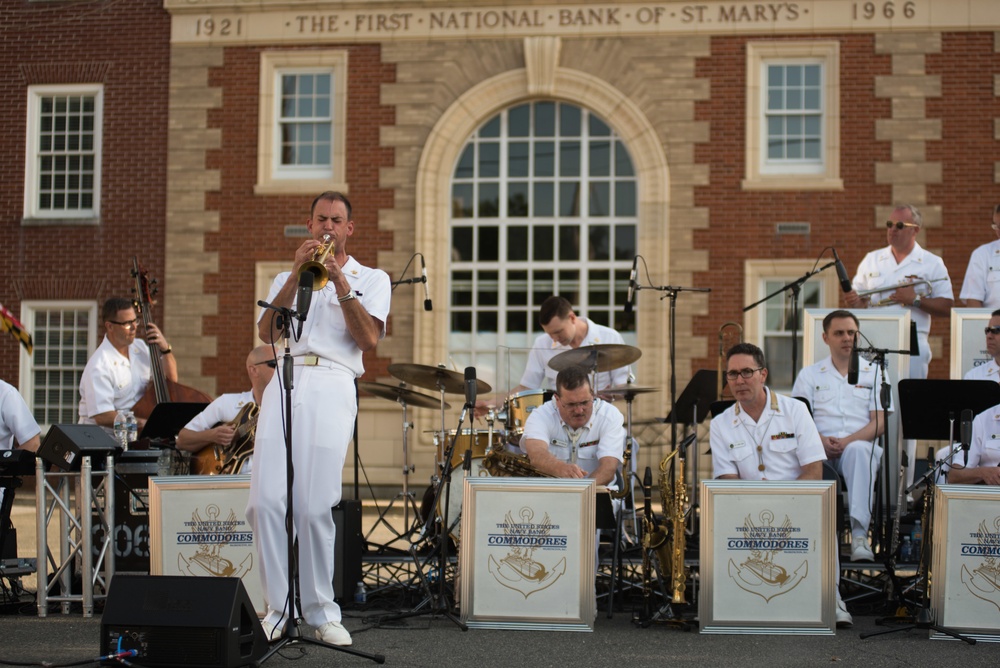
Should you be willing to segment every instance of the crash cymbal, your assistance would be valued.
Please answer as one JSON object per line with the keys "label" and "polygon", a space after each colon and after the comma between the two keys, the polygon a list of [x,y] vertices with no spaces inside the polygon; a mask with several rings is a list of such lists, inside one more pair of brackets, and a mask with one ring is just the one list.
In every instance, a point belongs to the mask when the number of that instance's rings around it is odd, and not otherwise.
{"label": "crash cymbal", "polygon": [[[431,408],[441,408],[440,399],[431,396],[418,393],[400,386],[394,386],[368,381],[359,381],[359,388],[375,396],[416,407]],[[444,402],[443,409],[449,409],[450,405]]]}
{"label": "crash cymbal", "polygon": [[624,384],[626,385],[610,386],[599,391],[598,394],[611,395],[630,398],[640,394],[655,392],[659,391],[659,388],[649,387],[644,387],[631,384]]}
{"label": "crash cymbal", "polygon": [[[389,365],[388,370],[392,376],[406,383],[420,387],[439,391],[443,389],[445,393],[460,394],[465,394],[465,382],[463,374],[452,371],[442,366],[435,367],[426,365],[401,363]],[[477,379],[476,384],[477,394],[491,392],[491,386],[483,381]]]}
{"label": "crash cymbal", "polygon": [[630,364],[639,359],[642,353],[638,348],[623,344],[598,344],[600,345],[584,346],[563,352],[553,357],[548,364],[550,368],[560,371],[570,366],[579,365],[590,371],[604,372],[614,370]]}

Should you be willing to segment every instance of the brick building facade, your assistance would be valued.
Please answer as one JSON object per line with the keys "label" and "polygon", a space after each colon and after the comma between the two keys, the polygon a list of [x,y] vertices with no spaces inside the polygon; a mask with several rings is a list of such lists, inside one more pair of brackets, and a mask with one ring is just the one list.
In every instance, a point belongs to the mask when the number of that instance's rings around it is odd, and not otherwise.
{"label": "brick building facade", "polygon": [[[785,3],[463,2],[269,2],[167,0],[108,7],[109,19],[88,4],[5,2],[3,61],[5,146],[0,193],[3,216],[0,301],[18,313],[21,301],[94,300],[127,290],[127,258],[138,253],[163,284],[162,325],[178,353],[183,381],[214,393],[244,388],[243,358],[254,341],[255,304],[300,244],[310,198],[327,187],[346,190],[354,205],[358,231],[349,250],[364,264],[378,265],[398,281],[415,252],[425,256],[434,311],[425,312],[421,286],[401,285],[394,295],[388,335],[366,359],[366,379],[395,384],[386,367],[395,361],[460,368],[473,362],[500,391],[517,384],[518,366],[483,351],[521,348],[538,328],[516,329],[549,285],[572,296],[584,315],[627,328],[627,339],[641,349],[638,383],[663,389],[636,401],[636,417],[664,416],[669,406],[669,301],[663,291],[640,290],[634,327],[620,318],[632,257],[639,253],[642,286],[698,286],[712,293],[679,293],[675,308],[678,393],[698,369],[715,369],[721,324],[738,322],[747,340],[784,352],[788,341],[787,308],[778,303],[743,314],[743,307],[828,260],[833,246],[852,272],[867,251],[885,246],[884,222],[896,202],[916,203],[925,215],[918,243],[945,258],[957,298],[971,250],[991,239],[989,209],[1000,200],[1000,120],[1000,5],[976,0],[955,8],[942,0],[862,3],[830,0]],[[35,84],[104,83],[104,144],[100,222],[86,225],[24,223],[26,89]],[[516,213],[514,172],[499,179],[499,214],[485,213],[489,144],[512,166],[516,145],[548,145],[541,121],[552,101],[564,132],[578,107],[590,123],[571,143],[590,148],[575,206],[548,216]],[[329,173],[292,178],[285,170],[280,81],[329,74],[334,89]],[[364,398],[359,422],[369,477],[387,484],[399,481],[399,407]],[[817,108],[785,102],[784,112],[815,112],[819,131],[775,130],[764,122],[770,65],[789,76],[784,93],[797,88],[822,100]],[[456,241],[467,216],[478,233],[499,219],[501,257],[475,236],[478,256],[466,264]],[[950,324],[936,317],[931,334],[931,378],[950,377]],[[832,269],[813,277],[803,299],[810,308],[836,308],[841,298]],[[438,412],[415,410],[417,466],[429,471]],[[521,274],[514,271],[514,227],[528,228],[527,303],[519,301]],[[607,180],[599,171],[606,126],[627,155]],[[462,162],[474,136],[476,168],[467,179],[476,198],[471,215],[461,212]],[[529,187],[568,184],[571,174],[541,175],[542,152],[531,154]],[[29,368],[9,344],[0,349],[0,375],[15,379]],[[590,230],[578,257],[565,257],[575,223]],[[761,156],[776,140],[791,152],[807,147],[801,160]],[[602,213],[601,189],[609,178],[616,210]],[[515,129],[519,109],[534,119],[526,140]],[[558,250],[548,257],[539,239],[552,232]],[[818,85],[791,82],[801,72],[820,74]],[[488,311],[501,312],[499,327],[462,324],[489,322]],[[602,233],[612,238],[610,256],[601,255]],[[497,143],[489,133],[493,118],[501,118]],[[575,276],[589,276],[589,284],[566,288]]]}

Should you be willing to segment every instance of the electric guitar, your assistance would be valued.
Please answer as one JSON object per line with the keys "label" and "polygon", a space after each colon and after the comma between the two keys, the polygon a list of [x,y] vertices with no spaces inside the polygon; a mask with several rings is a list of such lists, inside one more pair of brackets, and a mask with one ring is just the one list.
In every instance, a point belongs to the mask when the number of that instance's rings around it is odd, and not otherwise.
{"label": "electric guitar", "polygon": [[227,446],[207,445],[191,457],[191,472],[200,475],[217,475],[237,473],[245,462],[253,453],[256,426],[259,409],[255,403],[251,402],[244,405],[234,419],[226,424],[236,427],[232,442]]}

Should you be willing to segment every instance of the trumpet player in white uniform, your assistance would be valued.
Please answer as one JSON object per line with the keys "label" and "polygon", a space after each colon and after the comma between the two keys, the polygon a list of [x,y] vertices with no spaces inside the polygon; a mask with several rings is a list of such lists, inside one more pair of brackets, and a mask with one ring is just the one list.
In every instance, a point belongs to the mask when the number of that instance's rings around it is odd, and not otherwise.
{"label": "trumpet player in white uniform", "polygon": [[[312,237],[297,248],[291,270],[277,275],[266,300],[277,307],[296,308],[299,277],[303,264],[313,259],[323,237],[328,234],[334,249],[318,258],[329,274],[325,286],[315,289],[301,335],[288,343],[294,359],[294,388],[292,392],[292,452],[294,471],[294,526],[298,544],[301,614],[321,641],[336,645],[351,645],[351,636],[341,623],[341,610],[334,600],[333,578],[335,527],[331,510],[342,498],[342,471],[353,429],[357,406],[354,381],[363,374],[362,352],[372,350],[384,335],[391,294],[390,278],[384,271],[363,266],[346,252],[346,243],[356,230],[349,201],[341,193],[325,192],[314,200],[307,226]],[[247,517],[255,533],[267,612],[262,623],[269,640],[276,639],[293,610],[288,599],[286,511],[287,505],[282,372],[281,363],[263,393],[257,428]],[[264,309],[257,320],[262,341],[277,343],[282,333],[272,318],[274,311]]]}
{"label": "trumpet player in white uniform", "polygon": [[[886,224],[888,246],[868,253],[862,261],[852,282],[853,290],[845,295],[845,301],[852,308],[869,308],[874,305],[901,306],[910,310],[911,318],[916,325],[919,354],[910,356],[909,378],[927,379],[931,354],[928,340],[932,316],[949,317],[954,301],[952,283],[943,261],[940,257],[922,248],[916,241],[922,222],[920,211],[912,205],[900,205],[895,208]],[[912,483],[917,442],[907,439],[905,443],[909,464],[907,471],[907,487]],[[886,287],[885,291],[860,297],[857,292],[873,290]]]}

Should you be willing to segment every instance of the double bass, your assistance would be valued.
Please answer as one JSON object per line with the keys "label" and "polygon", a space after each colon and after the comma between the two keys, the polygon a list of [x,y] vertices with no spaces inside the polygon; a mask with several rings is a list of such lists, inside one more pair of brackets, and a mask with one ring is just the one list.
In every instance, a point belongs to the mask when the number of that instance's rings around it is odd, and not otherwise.
{"label": "double bass", "polygon": [[[210,396],[196,389],[168,379],[162,367],[161,354],[157,346],[147,341],[149,347],[151,368],[151,380],[143,396],[132,409],[136,416],[147,420],[157,404],[169,402],[190,402],[207,403],[213,401]],[[135,255],[132,259],[133,267],[131,273],[134,283],[134,306],[144,331],[148,331],[148,326],[152,321],[152,306],[156,302],[151,298],[156,291],[150,287],[157,282],[149,279],[147,272],[139,263]]]}

